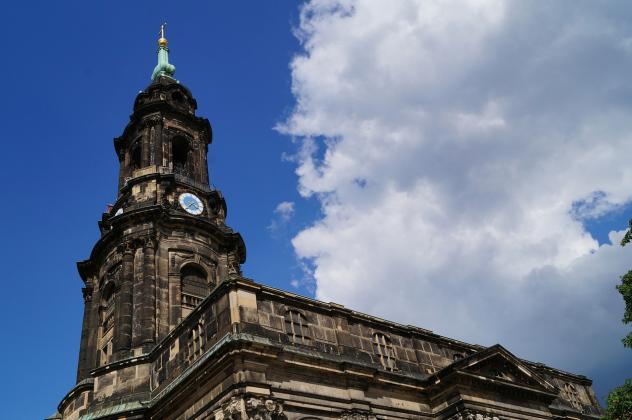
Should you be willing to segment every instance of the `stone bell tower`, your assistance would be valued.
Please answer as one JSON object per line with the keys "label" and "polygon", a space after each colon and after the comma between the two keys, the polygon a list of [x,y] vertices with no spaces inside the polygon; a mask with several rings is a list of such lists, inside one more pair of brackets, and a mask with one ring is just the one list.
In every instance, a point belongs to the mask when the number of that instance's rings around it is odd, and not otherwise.
{"label": "stone bell tower", "polygon": [[85,284],[83,291],[85,304],[77,378],[78,382],[86,378],[91,370],[121,360],[147,353],[223,281],[241,275],[240,266],[245,260],[245,245],[240,235],[225,225],[226,204],[220,192],[210,186],[207,165],[208,146],[212,141],[212,129],[208,120],[195,115],[197,104],[190,91],[173,78],[175,67],[169,63],[167,43],[162,26],[158,47],[158,63],[152,75],[152,83],[136,97],[132,115],[121,136],[113,140],[120,165],[117,201],[99,222],[101,235],[87,260],[78,263],[79,272]]}

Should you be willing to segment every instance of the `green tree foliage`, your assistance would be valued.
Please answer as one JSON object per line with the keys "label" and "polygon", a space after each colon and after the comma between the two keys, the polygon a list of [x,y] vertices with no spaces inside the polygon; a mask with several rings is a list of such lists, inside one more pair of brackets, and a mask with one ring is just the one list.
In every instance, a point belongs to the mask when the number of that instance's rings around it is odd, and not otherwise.
{"label": "green tree foliage", "polygon": [[632,379],[627,379],[624,385],[616,388],[609,393],[606,400],[607,406],[606,412],[602,418],[604,420],[632,420]]}
{"label": "green tree foliage", "polygon": [[[619,293],[621,293],[625,303],[624,315],[622,321],[625,324],[632,323],[632,270],[621,277],[621,284],[616,286]],[[630,227],[624,236],[620,245],[624,246],[632,240],[632,220],[630,220]],[[622,339],[624,346],[632,348],[632,330],[627,336]]]}
{"label": "green tree foliage", "polygon": [[[632,379],[627,379],[623,385],[612,390],[608,395],[606,400],[607,408],[603,420],[632,420]],[[625,324],[632,323],[632,270],[621,277],[621,284],[616,286],[617,290],[621,293],[625,303],[624,315],[622,321]],[[632,241],[632,220],[630,220],[630,226],[620,244],[624,246]],[[622,340],[625,347],[632,348],[632,332],[629,332]]]}
{"label": "green tree foliage", "polygon": [[[622,282],[620,285],[616,286],[618,291],[621,293],[625,302],[625,307],[624,316],[622,320],[624,324],[632,323],[632,270],[622,276]],[[632,332],[630,332],[622,339],[624,346],[632,348]]]}

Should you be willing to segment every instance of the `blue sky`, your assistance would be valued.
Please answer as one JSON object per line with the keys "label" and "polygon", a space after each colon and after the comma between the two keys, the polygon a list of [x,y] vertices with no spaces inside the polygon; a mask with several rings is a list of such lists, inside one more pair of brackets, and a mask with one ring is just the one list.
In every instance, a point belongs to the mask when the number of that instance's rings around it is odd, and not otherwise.
{"label": "blue sky", "polygon": [[268,228],[279,201],[294,201],[303,218],[291,221],[293,226],[302,226],[318,213],[318,204],[312,200],[298,200],[292,163],[283,161],[282,154],[293,152],[291,141],[272,129],[293,106],[288,63],[299,46],[291,30],[297,18],[296,4],[290,1],[240,3],[216,2],[175,5],[171,2],[70,3],[16,3],[4,8],[4,23],[0,31],[5,42],[4,57],[3,145],[8,158],[0,171],[6,180],[5,203],[0,211],[2,222],[5,303],[0,310],[4,321],[3,370],[7,378],[1,386],[9,418],[39,419],[53,412],[60,399],[74,383],[82,313],[81,282],[74,263],[87,258],[98,235],[97,223],[107,204],[115,201],[118,166],[112,140],[126,125],[137,92],[147,86],[156,60],[156,41],[159,24],[167,19],[172,61],[177,67],[176,77],[193,92],[198,101],[198,113],[210,119],[215,133],[209,160],[211,180],[224,194],[228,204],[228,222],[245,237],[248,254],[245,274],[268,284],[289,289],[289,280],[301,274],[289,242],[289,232],[279,229],[273,236]]}
{"label": "blue sky", "polygon": [[[5,379],[0,386],[7,418],[41,418],[49,414],[74,383],[82,313],[81,283],[74,263],[87,258],[98,236],[97,219],[116,195],[117,165],[112,139],[124,130],[136,93],[147,86],[155,61],[157,26],[165,19],[176,76],[198,98],[198,114],[210,118],[215,134],[208,158],[212,183],[227,197],[229,224],[244,236],[248,253],[244,274],[262,283],[337,302],[365,312],[433,329],[438,333],[490,345],[500,341],[516,354],[590,376],[600,397],[632,370],[631,353],[620,350],[622,305],[613,289],[617,276],[632,264],[630,253],[610,245],[609,232],[624,229],[631,214],[632,178],[619,156],[632,148],[630,60],[626,52],[632,38],[630,6],[613,2],[597,15],[588,3],[561,3],[551,10],[495,4],[492,10],[463,7],[457,11],[407,1],[383,13],[374,13],[380,5],[335,10],[327,1],[314,1],[301,18],[298,2],[277,0],[266,2],[113,2],[13,3],[3,9],[3,126],[5,201],[0,211],[4,289],[2,362]],[[500,311],[479,311],[484,301]],[[566,33],[558,34],[559,22],[568,23]],[[413,31],[396,30],[404,20]],[[513,298],[524,305],[504,305]],[[468,29],[467,42],[458,29]],[[502,36],[512,24],[511,37]],[[447,302],[459,309],[446,311]]]}

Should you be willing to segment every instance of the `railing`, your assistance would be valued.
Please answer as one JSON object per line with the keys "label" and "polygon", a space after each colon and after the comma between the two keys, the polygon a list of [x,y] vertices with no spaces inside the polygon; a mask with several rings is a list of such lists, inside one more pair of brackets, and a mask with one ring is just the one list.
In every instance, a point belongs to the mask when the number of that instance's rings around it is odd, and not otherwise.
{"label": "railing", "polygon": [[176,180],[177,181],[191,186],[206,192],[210,192],[214,189],[212,185],[199,182],[192,179],[189,171],[184,167],[180,166],[176,166],[172,168],[161,166],[151,166],[133,171],[132,177],[125,179],[125,186],[134,179],[143,176],[153,174],[173,174]]}
{"label": "railing", "polygon": [[184,166],[178,165],[174,165],[172,172],[175,174],[186,176],[189,176],[189,172],[187,168]]}
{"label": "railing", "polygon": [[175,173],[175,180],[189,185],[199,189],[203,191],[209,192],[213,190],[213,189],[211,185],[206,185],[206,184],[195,181],[187,176],[182,175]]}

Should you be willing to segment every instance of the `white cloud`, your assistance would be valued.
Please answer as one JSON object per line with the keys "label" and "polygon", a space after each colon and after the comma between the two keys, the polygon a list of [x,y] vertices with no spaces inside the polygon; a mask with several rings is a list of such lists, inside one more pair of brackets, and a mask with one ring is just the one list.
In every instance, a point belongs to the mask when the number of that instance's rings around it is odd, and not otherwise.
{"label": "white cloud", "polygon": [[293,202],[283,201],[277,205],[273,212],[275,216],[268,227],[269,230],[275,231],[284,226],[291,220],[295,212],[295,203]]}
{"label": "white cloud", "polygon": [[[322,204],[323,217],[294,237],[293,244],[298,257],[312,265],[317,297],[381,316],[433,329],[438,333],[485,344],[500,342],[519,355],[581,372],[613,364],[622,357],[622,301],[614,287],[620,275],[629,269],[632,249],[598,244],[584,228],[582,219],[600,216],[632,199],[632,105],[631,8],[624,3],[471,1],[357,1],[313,0],[303,7],[298,33],[306,51],[292,61],[293,92],[297,102],[294,112],[278,129],[303,141],[298,156],[299,191],[305,196],[316,195]],[[615,244],[622,233],[611,233]]]}
{"label": "white cloud", "polygon": [[296,203],[292,202],[285,201],[278,204],[274,211],[274,213],[280,217],[284,221],[289,221],[294,214],[295,210],[295,204]]}

